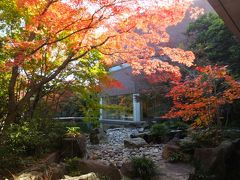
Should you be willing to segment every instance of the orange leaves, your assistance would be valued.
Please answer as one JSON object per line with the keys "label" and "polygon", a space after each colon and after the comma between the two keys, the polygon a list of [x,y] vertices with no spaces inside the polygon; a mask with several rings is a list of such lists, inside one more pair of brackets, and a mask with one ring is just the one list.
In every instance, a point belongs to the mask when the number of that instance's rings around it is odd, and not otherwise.
{"label": "orange leaves", "polygon": [[195,54],[194,56],[193,52],[189,51],[185,51],[181,49],[177,48],[162,47],[162,51],[160,51],[160,53],[166,55],[171,58],[172,61],[181,63],[187,65],[188,67],[192,66],[195,59]]}
{"label": "orange leaves", "polygon": [[195,68],[201,73],[194,78],[188,77],[184,82],[180,82],[175,85],[171,90],[168,95],[173,98],[174,105],[168,113],[163,117],[173,118],[180,117],[187,121],[190,120],[194,120],[194,126],[202,126],[207,125],[212,122],[216,118],[218,110],[221,106],[227,103],[231,103],[235,100],[240,98],[240,84],[231,77],[227,73],[226,67],[212,66],[207,66],[203,67],[199,67]]}
{"label": "orange leaves", "polygon": [[42,14],[46,5],[40,10],[40,14],[38,14],[32,18],[29,24],[27,24],[27,29],[26,30],[34,29],[35,26],[37,31],[41,26],[42,31],[48,34],[48,35],[55,36],[56,34],[57,33],[62,31],[63,30],[67,31],[68,30],[73,30],[74,26],[72,25],[71,27],[71,25],[74,21],[75,16],[77,12],[69,6],[67,4],[61,3],[53,3],[44,14]]}
{"label": "orange leaves", "polygon": [[[22,11],[24,22],[19,39],[12,39],[9,51],[14,52],[17,56],[15,62],[21,62],[22,67],[30,61],[36,62],[43,61],[45,67],[54,63],[55,70],[72,53],[74,58],[82,54],[86,54],[93,49],[102,53],[105,58],[100,62],[110,66],[119,62],[131,64],[134,72],[138,74],[142,73],[146,75],[150,82],[155,83],[160,82],[173,81],[177,82],[181,79],[181,75],[179,67],[161,59],[153,59],[157,54],[154,47],[158,47],[160,43],[169,41],[169,35],[166,30],[168,26],[173,26],[179,23],[183,19],[191,3],[187,0],[174,0],[170,1],[162,0],[118,0],[55,0],[16,0],[18,3],[19,11]],[[191,52],[178,49],[162,48],[163,54],[168,56],[174,62],[178,62],[188,66],[191,66],[195,57]],[[103,80],[107,86],[122,87],[119,83],[107,78]]]}
{"label": "orange leaves", "polygon": [[[181,79],[181,75],[179,67],[171,65],[167,62],[165,62],[157,59],[152,61],[156,63],[153,63],[152,71],[148,77],[149,81],[152,83],[163,82],[174,81],[176,82],[180,80]],[[145,71],[148,69],[146,68],[143,70]]]}
{"label": "orange leaves", "polygon": [[15,0],[17,1],[17,5],[20,9],[21,8],[32,6],[37,4],[41,1],[39,0]]}
{"label": "orange leaves", "polygon": [[227,75],[227,71],[226,66],[222,66],[222,67],[216,65],[214,66],[207,65],[209,66],[201,67],[197,67],[196,69],[200,72],[208,75],[214,78],[223,78],[223,77],[228,79],[229,83],[231,80],[232,79],[233,80],[231,76]]}
{"label": "orange leaves", "polygon": [[[36,35],[35,41],[41,39],[46,41],[50,44],[56,44],[59,40],[69,44],[64,47],[69,47],[76,51],[89,49],[99,44],[103,46],[108,43],[106,48],[111,47],[111,49],[107,49],[107,54],[113,54],[117,51],[126,52],[127,50],[128,55],[123,55],[124,61],[130,61],[128,58],[132,56],[131,60],[137,60],[143,57],[149,59],[150,52],[144,49],[149,49],[148,44],[150,42],[154,44],[157,44],[161,42],[166,42],[169,40],[169,36],[166,31],[167,26],[176,24],[182,20],[189,5],[188,1],[186,0],[179,2],[177,0],[167,4],[166,1],[154,1],[154,0],[143,2],[139,0],[120,1],[110,0],[103,0],[99,1],[93,0],[84,1],[80,0],[55,1],[42,0],[44,1],[34,0],[17,0],[19,5],[28,8],[30,13],[25,25],[24,30],[30,33],[34,32]],[[192,59],[186,57],[190,56],[190,53],[178,51],[184,55],[184,58],[180,56],[174,57],[173,61],[177,61],[176,58],[182,58],[178,60],[188,65],[192,64]],[[101,43],[109,36],[119,36],[117,43],[116,38],[105,43]],[[105,31],[98,31],[102,28]],[[140,31],[136,31],[135,26]]]}

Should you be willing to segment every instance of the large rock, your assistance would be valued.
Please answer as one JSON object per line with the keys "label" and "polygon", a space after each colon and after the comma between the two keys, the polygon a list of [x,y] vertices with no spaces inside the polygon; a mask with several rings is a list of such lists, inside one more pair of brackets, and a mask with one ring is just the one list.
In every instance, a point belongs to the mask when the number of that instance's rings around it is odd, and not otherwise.
{"label": "large rock", "polygon": [[132,138],[142,138],[148,143],[152,142],[153,141],[153,137],[151,133],[149,132],[151,131],[146,131],[148,132],[134,133],[129,136]]}
{"label": "large rock", "polygon": [[174,138],[167,142],[167,144],[175,145],[179,146],[181,139],[180,139],[176,137],[174,137]]}
{"label": "large rock", "polygon": [[195,161],[198,162],[199,169],[200,167],[201,172],[204,172],[205,174],[212,175],[215,179],[220,180],[239,180],[240,178],[240,139],[237,140],[232,142],[228,141],[222,142],[218,147],[214,148],[199,148],[195,150],[194,157]]}
{"label": "large rock", "polygon": [[32,172],[28,172],[24,173],[17,177],[14,177],[14,180],[44,180],[44,174],[43,172],[33,171]]}
{"label": "large rock", "polygon": [[198,146],[197,142],[190,137],[186,137],[182,139],[179,139],[179,144],[183,152],[189,153],[190,154],[194,154],[194,151]]}
{"label": "large rock", "polygon": [[90,133],[89,137],[90,139],[90,143],[93,144],[99,144],[100,140],[100,131],[97,127],[96,129],[93,129]]}
{"label": "large rock", "polygon": [[162,157],[164,158],[162,159],[169,160],[169,158],[170,158],[172,154],[177,153],[180,151],[180,147],[178,145],[170,144],[166,144],[163,148]]}
{"label": "large rock", "polygon": [[66,157],[70,158],[77,157],[84,158],[86,155],[86,137],[83,135],[79,136],[81,137],[69,138],[65,138],[63,139],[62,152],[63,156]]}
{"label": "large rock", "polygon": [[[157,169],[156,176],[150,179],[153,180],[189,180],[190,174],[192,174],[194,171],[194,166],[193,168],[190,164],[182,163],[177,163],[159,162],[161,163],[157,164],[158,168]],[[200,179],[203,180],[207,180],[205,179]],[[200,180],[199,178],[198,180]],[[210,180],[209,178],[208,180]]]}
{"label": "large rock", "polygon": [[61,179],[64,175],[65,171],[65,166],[63,163],[59,164],[55,163],[51,163],[50,165],[42,164],[37,165],[31,168],[25,170],[19,175],[14,177],[15,180],[44,180],[46,179],[57,180]]}
{"label": "large rock", "polygon": [[56,162],[58,162],[60,157],[60,153],[61,152],[57,151],[46,155],[43,159],[41,159],[40,163],[45,164],[50,164]]}
{"label": "large rock", "polygon": [[122,166],[120,170],[122,175],[129,178],[134,178],[135,177],[135,173],[133,165],[134,164],[130,161],[123,163]]}
{"label": "large rock", "polygon": [[111,164],[112,165],[106,165],[99,161],[93,160],[80,160],[79,163],[79,170],[80,172],[85,174],[93,172],[102,176],[106,176],[107,177],[111,180],[121,180],[121,175],[118,169],[118,168]]}
{"label": "large rock", "polygon": [[138,148],[148,145],[146,141],[142,138],[133,138],[125,140],[124,141],[124,147],[129,148]]}
{"label": "large rock", "polygon": [[170,139],[171,139],[175,137],[180,138],[184,138],[186,135],[186,131],[178,129],[176,130],[170,130],[169,135]]}
{"label": "large rock", "polygon": [[65,170],[65,164],[61,163],[62,164],[53,163],[48,166],[48,171],[46,173],[51,176],[51,180],[56,180],[60,179],[64,176]]}
{"label": "large rock", "polygon": [[97,177],[95,173],[90,173],[83,175],[74,177],[66,176],[64,176],[64,180],[99,180],[99,178]]}

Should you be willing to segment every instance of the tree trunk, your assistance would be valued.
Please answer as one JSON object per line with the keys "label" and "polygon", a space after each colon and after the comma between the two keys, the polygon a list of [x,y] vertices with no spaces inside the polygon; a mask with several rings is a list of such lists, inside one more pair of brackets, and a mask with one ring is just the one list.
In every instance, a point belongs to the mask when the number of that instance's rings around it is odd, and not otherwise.
{"label": "tree trunk", "polygon": [[18,115],[17,110],[9,110],[7,116],[5,120],[5,126],[7,126],[11,124],[11,123],[15,123],[17,120],[16,121],[17,117],[17,113]]}
{"label": "tree trunk", "polygon": [[5,126],[6,126],[12,123],[17,122],[17,115],[21,114],[22,111],[29,101],[32,96],[38,92],[39,88],[41,88],[46,84],[52,80],[58,75],[62,72],[62,70],[66,68],[66,67],[70,62],[82,57],[86,55],[88,51],[86,51],[81,55],[76,58],[72,59],[74,55],[75,54],[70,54],[66,59],[52,74],[47,77],[44,77],[38,84],[34,84],[30,86],[29,91],[17,102],[16,98],[15,89],[16,84],[19,73],[19,67],[17,66],[12,67],[12,75],[9,83],[8,92],[9,97],[8,104],[8,111],[7,116],[5,120]]}
{"label": "tree trunk", "polygon": [[8,106],[7,110],[8,110],[7,116],[5,120],[5,126],[6,126],[16,121],[17,113],[17,106],[16,101],[15,88],[17,80],[19,74],[18,70],[19,68],[18,66],[14,66],[13,68],[12,66],[12,75],[9,83],[8,90],[8,95],[9,97],[8,102]]}

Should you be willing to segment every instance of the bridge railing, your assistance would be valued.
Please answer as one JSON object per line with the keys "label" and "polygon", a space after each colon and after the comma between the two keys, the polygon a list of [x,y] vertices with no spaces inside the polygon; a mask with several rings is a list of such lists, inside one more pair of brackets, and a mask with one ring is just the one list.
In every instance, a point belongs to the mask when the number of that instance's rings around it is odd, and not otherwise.
{"label": "bridge railing", "polygon": [[79,122],[83,122],[84,117],[57,117],[53,118],[54,120],[65,121],[72,121]]}

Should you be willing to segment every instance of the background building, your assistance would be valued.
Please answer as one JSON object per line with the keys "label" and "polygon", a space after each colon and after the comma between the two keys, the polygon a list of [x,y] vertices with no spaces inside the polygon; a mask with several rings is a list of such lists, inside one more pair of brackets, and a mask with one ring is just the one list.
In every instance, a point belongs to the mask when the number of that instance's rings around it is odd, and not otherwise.
{"label": "background building", "polygon": [[[156,98],[151,99],[151,102],[138,101],[138,95],[151,88],[151,86],[144,77],[140,76],[136,76],[132,75],[132,71],[131,67],[127,64],[122,64],[110,68],[111,76],[121,82],[125,87],[121,89],[114,88],[110,89],[105,89],[101,96],[100,103],[107,106],[112,106],[111,108],[101,109],[100,112],[100,121],[104,123],[120,123],[139,122],[157,118],[160,116],[161,112],[166,111],[160,99]],[[176,47],[187,47],[187,38],[184,34],[188,25],[192,20],[189,13],[186,13],[186,15],[182,22],[178,23],[176,26],[172,26],[167,29],[170,36],[170,41],[167,43],[161,45],[161,46]],[[194,0],[193,6],[203,8],[205,13],[212,12],[214,11],[210,5],[207,0]],[[117,108],[117,105],[119,105],[125,108]]]}

